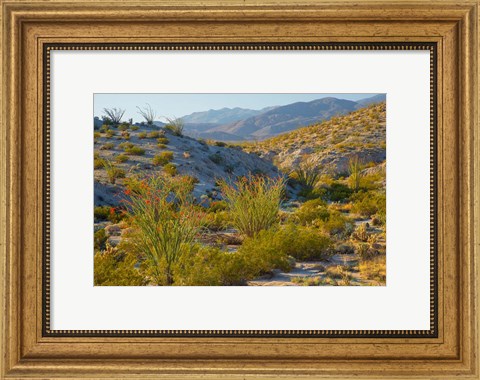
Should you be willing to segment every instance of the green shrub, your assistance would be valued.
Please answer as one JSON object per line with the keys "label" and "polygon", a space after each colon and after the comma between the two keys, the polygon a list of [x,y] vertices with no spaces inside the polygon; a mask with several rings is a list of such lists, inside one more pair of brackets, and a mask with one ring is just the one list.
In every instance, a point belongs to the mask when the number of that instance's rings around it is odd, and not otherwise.
{"label": "green shrub", "polygon": [[140,128],[139,127],[135,125],[131,125],[130,128],[131,131],[136,131]]}
{"label": "green shrub", "polygon": [[342,235],[347,236],[352,233],[354,226],[352,221],[347,217],[340,212],[334,210],[330,210],[329,217],[325,220],[316,221],[315,225],[321,230],[325,233],[332,235],[337,235],[344,234]]}
{"label": "green shrub", "polygon": [[94,158],[94,169],[98,169],[103,168],[104,164],[104,160],[100,158]]}
{"label": "green shrub", "polygon": [[142,132],[138,133],[138,138],[141,139],[145,139],[147,137],[147,133],[145,132]]}
{"label": "green shrub", "polygon": [[227,209],[228,207],[228,205],[226,201],[214,201],[212,202],[211,202],[209,207],[207,211],[210,212],[214,212],[223,211]]}
{"label": "green shrub", "polygon": [[360,185],[362,177],[362,173],[361,173],[364,167],[357,155],[349,160],[349,185],[352,190],[357,191],[360,187]]}
{"label": "green shrub", "polygon": [[101,137],[101,133],[99,132],[94,132],[94,139],[100,138]]}
{"label": "green shrub", "polygon": [[353,194],[353,190],[344,184],[338,182],[334,182],[325,188],[325,198],[333,202],[344,202],[348,201],[350,196]]}
{"label": "green shrub", "polygon": [[228,253],[216,248],[204,246],[196,246],[191,253],[184,255],[175,268],[175,285],[202,286],[219,286],[244,285],[246,281],[252,278],[252,274],[245,266],[243,258],[237,253]]}
{"label": "green shrub", "polygon": [[266,273],[270,272],[274,269],[280,269],[283,271],[290,271],[291,267],[290,261],[286,252],[283,248],[285,248],[282,242],[276,238],[277,232],[273,230],[262,230],[254,237],[246,238],[238,250],[238,254],[242,257],[243,261],[244,271],[248,271],[246,277],[252,279]]}
{"label": "green shrub", "polygon": [[103,228],[98,230],[94,233],[94,250],[97,251],[105,249],[108,238],[106,234],[104,229]]}
{"label": "green shrub", "polygon": [[352,212],[356,213],[362,216],[368,218],[374,215],[374,214],[378,214],[380,220],[385,224],[386,212],[386,197],[384,193],[381,193],[368,191],[366,192],[359,192],[352,197]]}
{"label": "green shrub", "polygon": [[158,139],[156,140],[158,144],[163,144],[165,145],[169,143],[169,139],[165,137],[158,137],[160,138],[156,138]]}
{"label": "green shrub", "polygon": [[125,153],[129,155],[133,155],[140,156],[145,154],[145,150],[143,148],[136,146],[131,146],[131,147],[124,149]]}
{"label": "green shrub", "polygon": [[160,136],[160,132],[158,131],[152,131],[146,136],[149,138],[158,138]]}
{"label": "green shrub", "polygon": [[310,225],[317,221],[325,221],[329,219],[330,214],[326,204],[323,200],[319,199],[315,199],[306,202],[299,208],[294,212],[293,216],[294,220],[298,221],[302,225]]}
{"label": "green shrub", "polygon": [[311,227],[303,227],[292,224],[288,224],[280,229],[272,238],[272,244],[275,244],[279,250],[283,251],[286,255],[291,256],[298,260],[323,260],[331,254],[332,240],[318,231],[318,229]]}
{"label": "green shrub", "polygon": [[225,147],[227,144],[224,142],[219,141],[215,141],[214,144],[216,146],[221,147]]}
{"label": "green shrub", "polygon": [[124,217],[124,212],[120,209],[109,206],[98,206],[94,208],[94,218],[97,220],[111,221],[113,223],[119,223]]}
{"label": "green shrub", "polygon": [[123,123],[119,125],[117,129],[121,131],[127,131],[129,128],[129,124],[127,123]]}
{"label": "green shrub", "polygon": [[130,138],[130,133],[127,131],[122,131],[121,133],[121,137],[125,140],[129,140]]}
{"label": "green shrub", "polygon": [[129,157],[127,155],[123,154],[120,154],[115,157],[115,161],[118,163],[123,163],[129,160]]}
{"label": "green shrub", "polygon": [[154,165],[161,166],[163,166],[167,164],[173,160],[173,155],[175,154],[171,151],[164,151],[159,154],[154,156],[152,160]]}
{"label": "green shrub", "polygon": [[241,234],[251,237],[262,230],[268,229],[277,224],[280,204],[284,192],[285,182],[283,178],[272,179],[267,177],[253,176],[248,177],[242,177],[232,184],[227,183],[225,180],[220,181],[220,187],[225,200],[227,202],[233,225],[238,229]]}
{"label": "green shrub", "polygon": [[219,210],[215,212],[209,212],[205,215],[204,220],[205,227],[212,231],[222,231],[227,229],[231,227],[231,221],[228,212]]}
{"label": "green shrub", "polygon": [[107,245],[106,249],[101,252],[96,252],[94,259],[94,286],[138,286],[147,285],[146,279],[135,266],[137,263],[137,259],[132,253],[124,253],[113,247]]}
{"label": "green shrub", "polygon": [[315,161],[313,160],[304,160],[295,168],[293,172],[290,173],[290,177],[298,181],[306,190],[310,190],[314,189],[317,183],[320,176],[320,171]]}
{"label": "green shrub", "polygon": [[167,145],[159,143],[158,145],[157,143],[157,147],[160,149],[164,149],[168,146]]}
{"label": "green shrub", "polygon": [[171,163],[165,164],[163,168],[165,173],[171,176],[175,176],[176,175],[178,171],[177,172],[177,167],[173,164]]}

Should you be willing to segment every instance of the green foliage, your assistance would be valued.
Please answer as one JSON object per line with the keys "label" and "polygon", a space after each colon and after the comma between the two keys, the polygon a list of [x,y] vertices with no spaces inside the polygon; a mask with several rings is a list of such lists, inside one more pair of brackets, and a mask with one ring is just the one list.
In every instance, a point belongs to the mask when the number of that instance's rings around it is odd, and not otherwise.
{"label": "green foliage", "polygon": [[205,246],[196,246],[194,250],[189,254],[184,255],[175,268],[175,285],[202,286],[217,286],[244,285],[247,280],[252,278],[252,272],[247,270],[243,257],[237,253],[228,253],[216,248]]}
{"label": "green foliage", "polygon": [[244,271],[248,271],[250,279],[269,272],[273,269],[280,269],[287,272],[292,268],[286,251],[286,247],[278,236],[278,233],[274,230],[262,230],[254,237],[247,237],[238,250],[238,254],[242,256],[243,260]]}
{"label": "green foliage", "polygon": [[129,155],[133,155],[140,156],[145,154],[145,150],[143,148],[136,146],[132,146],[124,149],[125,153]]}
{"label": "green foliage", "polygon": [[329,186],[325,187],[325,193],[324,197],[328,200],[334,202],[346,202],[350,199],[348,198],[353,194],[353,190],[344,184],[337,182],[332,182]]}
{"label": "green foliage", "polygon": [[123,220],[125,215],[123,210],[109,206],[96,206],[98,207],[94,207],[94,217],[96,220],[105,221],[109,221],[115,224],[121,222],[119,221]]}
{"label": "green foliage", "polygon": [[361,191],[352,196],[352,212],[356,213],[364,217],[370,217],[376,214],[382,223],[385,223],[386,219],[386,198],[385,193],[381,192]]}
{"label": "green foliage", "polygon": [[210,212],[214,212],[227,210],[228,206],[227,202],[222,200],[223,201],[215,201],[211,202],[209,207],[207,211]]}
{"label": "green foliage", "polygon": [[137,135],[139,139],[145,139],[147,137],[147,133],[145,132],[139,132],[138,135]]}
{"label": "green foliage", "polygon": [[96,252],[94,259],[94,286],[141,286],[147,284],[145,278],[135,266],[137,263],[137,259],[133,254],[121,252],[117,249],[108,245],[102,252]]}
{"label": "green foliage", "polygon": [[99,132],[94,132],[94,139],[100,138],[101,137],[101,133]]}
{"label": "green foliage", "polygon": [[157,166],[163,166],[167,164],[173,160],[174,153],[171,151],[164,151],[159,154],[154,156],[152,160],[153,164]]}
{"label": "green foliage", "polygon": [[172,177],[176,175],[178,171],[176,166],[174,164],[170,163],[169,163],[165,165],[164,166],[163,168],[165,173]]}
{"label": "green foliage", "polygon": [[150,176],[140,180],[127,182],[127,194],[130,198],[127,202],[129,216],[136,231],[130,239],[137,252],[146,256],[147,263],[153,271],[157,283],[174,284],[174,266],[184,253],[189,252],[196,236],[202,224],[202,214],[193,204],[191,196],[191,184],[183,177],[172,178],[161,176]]}
{"label": "green foliage", "polygon": [[123,124],[119,125],[117,129],[121,131],[127,131],[129,128],[129,124],[124,122],[125,123],[121,123]]}
{"label": "green foliage", "polygon": [[159,138],[160,134],[160,132],[158,131],[152,131],[146,136],[149,138]]}
{"label": "green foliage", "polygon": [[314,189],[317,183],[320,176],[320,172],[318,167],[315,161],[311,159],[307,159],[302,161],[294,170],[290,175],[290,177],[296,179],[305,189],[310,190]]}
{"label": "green foliage", "polygon": [[158,144],[163,144],[165,145],[169,143],[169,139],[165,137],[158,137],[156,141],[157,141]]}
{"label": "green foliage", "polygon": [[302,225],[310,225],[314,224],[314,222],[319,220],[324,221],[328,220],[330,214],[326,202],[320,199],[316,199],[305,202],[299,209],[297,209],[293,215],[294,220],[295,220]]}
{"label": "green foliage", "polygon": [[131,131],[136,131],[140,128],[139,127],[135,125],[131,125],[130,128]]}
{"label": "green foliage", "polygon": [[103,228],[98,230],[94,233],[94,247],[95,251],[101,250],[105,249],[108,238],[105,232],[105,228],[104,230]]}
{"label": "green foliage", "polygon": [[350,188],[354,191],[358,191],[360,187],[362,175],[361,172],[363,170],[363,166],[358,156],[355,156],[349,160],[349,184]]}
{"label": "green foliage", "polygon": [[104,167],[104,160],[100,158],[94,158],[94,169],[100,169]]}
{"label": "green foliage", "polygon": [[104,167],[106,171],[109,180],[111,184],[115,184],[117,178],[124,178],[126,174],[124,170],[115,166],[110,160],[105,159],[104,162]]}
{"label": "green foliage", "polygon": [[227,211],[218,210],[215,212],[208,212],[204,217],[204,224],[209,230],[214,231],[222,231],[227,229],[231,227],[231,220]]}
{"label": "green foliage", "polygon": [[350,235],[353,230],[354,226],[352,221],[347,217],[340,212],[334,210],[330,210],[329,217],[325,220],[317,221],[316,226],[325,233],[332,235],[341,235],[346,236]]}
{"label": "green foliage", "polygon": [[330,256],[331,253],[332,243],[331,239],[327,236],[319,232],[318,229],[311,227],[304,227],[293,224],[288,224],[280,229],[272,236],[270,236],[270,244],[283,253],[288,256],[291,256],[300,261],[317,260],[323,260]]}
{"label": "green foliage", "polygon": [[159,143],[158,142],[157,147],[160,149],[164,149],[168,146],[167,145]]}
{"label": "green foliage", "polygon": [[224,142],[219,141],[215,141],[214,144],[216,146],[221,147],[225,147],[227,144]]}
{"label": "green foliage", "polygon": [[277,224],[280,203],[284,192],[285,182],[283,178],[272,179],[267,177],[253,176],[239,178],[235,183],[230,184],[223,180],[220,183],[220,187],[226,202],[227,202],[233,225],[239,230],[241,234],[251,237],[262,230],[268,229]]}

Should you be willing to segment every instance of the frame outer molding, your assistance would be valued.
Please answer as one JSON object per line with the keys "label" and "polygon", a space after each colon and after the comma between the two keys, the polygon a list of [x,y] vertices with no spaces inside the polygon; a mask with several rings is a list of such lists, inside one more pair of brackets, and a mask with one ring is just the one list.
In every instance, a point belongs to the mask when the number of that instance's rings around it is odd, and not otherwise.
{"label": "frame outer molding", "polygon": [[[479,378],[477,293],[480,285],[477,257],[480,252],[480,155],[478,78],[479,74],[478,15],[479,1],[415,1],[382,3],[365,1],[347,2],[284,2],[278,1],[216,2],[208,0],[96,2],[92,0],[65,2],[54,0],[0,1],[2,8],[2,62],[0,162],[0,231],[2,295],[0,301],[1,315],[1,378],[38,377],[126,377],[130,368],[138,376],[162,375],[169,378],[191,375],[214,377],[253,373],[264,376],[333,376],[345,378],[371,377]],[[147,33],[145,39],[156,42],[154,21],[172,24],[172,31],[193,30],[204,25],[216,26],[227,23],[244,31],[244,39],[255,41],[255,33],[249,33],[248,25],[260,25],[263,32],[273,33],[266,39],[299,41],[312,39],[312,35],[299,36],[296,23],[305,24],[306,32],[314,33],[318,22],[327,20],[332,23],[359,26],[350,39],[375,41],[383,39],[402,41],[408,40],[437,41],[444,66],[439,75],[439,125],[454,127],[453,133],[439,138],[450,153],[457,153],[457,159],[450,159],[439,150],[439,159],[445,161],[438,179],[446,186],[439,186],[439,199],[446,200],[453,219],[458,221],[456,229],[458,240],[438,241],[449,245],[444,247],[459,253],[458,257],[443,257],[443,249],[439,258],[459,269],[457,273],[442,267],[446,282],[458,284],[458,293],[446,288],[439,292],[443,297],[439,302],[449,319],[440,323],[449,323],[438,339],[425,339],[425,346],[409,339],[396,340],[354,339],[343,341],[352,347],[364,347],[367,357],[354,357],[352,350],[341,349],[342,341],[332,338],[312,340],[280,338],[267,341],[260,339],[194,338],[187,344],[179,338],[141,340],[133,338],[114,344],[119,338],[43,338],[38,328],[39,300],[37,294],[40,281],[37,260],[29,261],[25,253],[42,247],[38,229],[42,219],[34,203],[41,201],[41,139],[38,134],[39,115],[26,112],[38,109],[39,88],[30,87],[32,78],[38,75],[39,46],[45,41],[61,41],[67,31],[61,27],[69,22],[74,41],[97,39],[119,42],[129,36],[130,30],[122,25],[131,22],[136,33]],[[236,36],[213,29],[208,39],[236,41]],[[345,41],[345,36],[331,31],[329,35],[313,35],[316,40]],[[411,355],[397,358],[395,353],[401,345],[411,348]],[[287,35],[280,35],[273,22],[288,23]],[[89,28],[88,24],[98,20],[115,22]],[[36,51],[37,60],[25,60],[31,49]],[[182,40],[182,35],[178,34],[169,40]],[[450,215],[442,214],[442,226]],[[412,28],[401,26],[408,20]],[[310,355],[305,356],[305,347],[309,347]],[[325,356],[325,350],[331,350],[331,356]],[[451,317],[456,309],[458,320]],[[134,350],[128,360],[127,350]],[[276,347],[265,350],[265,344]],[[134,43],[141,37],[128,39]],[[160,353],[152,354],[153,347]],[[141,23],[147,23],[151,32]]]}

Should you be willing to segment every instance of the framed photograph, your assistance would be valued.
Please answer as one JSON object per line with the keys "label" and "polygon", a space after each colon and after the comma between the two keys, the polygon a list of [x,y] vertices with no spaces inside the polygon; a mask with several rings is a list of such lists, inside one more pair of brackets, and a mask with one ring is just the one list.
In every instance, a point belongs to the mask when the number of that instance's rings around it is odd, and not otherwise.
{"label": "framed photograph", "polygon": [[477,296],[478,284],[479,160],[478,115],[478,2],[343,3],[215,2],[55,2],[35,1],[3,1],[2,104],[2,273],[2,377],[7,378],[275,377],[352,378],[478,378]]}

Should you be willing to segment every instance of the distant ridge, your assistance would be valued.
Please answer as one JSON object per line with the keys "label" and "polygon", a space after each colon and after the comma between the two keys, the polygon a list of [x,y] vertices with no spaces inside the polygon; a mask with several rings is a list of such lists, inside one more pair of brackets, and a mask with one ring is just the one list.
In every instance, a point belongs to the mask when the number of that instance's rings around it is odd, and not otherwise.
{"label": "distant ridge", "polygon": [[[199,112],[182,117],[185,123],[186,133],[193,137],[223,141],[261,140],[279,135],[296,129],[300,127],[327,120],[335,116],[341,116],[375,103],[385,101],[386,94],[379,94],[356,101],[352,101],[333,97],[326,97],[307,102],[297,102],[282,106],[270,107],[257,111],[238,108],[231,109],[211,110],[204,112]],[[250,113],[257,113],[251,116],[242,118],[232,122],[220,124],[220,120],[248,115]],[[193,121],[201,119],[202,123]],[[209,124],[212,128],[206,128]]]}

